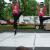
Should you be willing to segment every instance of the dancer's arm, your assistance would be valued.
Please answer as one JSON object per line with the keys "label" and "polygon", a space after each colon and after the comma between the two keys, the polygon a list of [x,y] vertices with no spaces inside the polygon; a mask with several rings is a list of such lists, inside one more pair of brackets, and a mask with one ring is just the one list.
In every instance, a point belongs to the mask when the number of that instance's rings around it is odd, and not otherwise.
{"label": "dancer's arm", "polygon": [[14,4],[14,0],[12,0],[12,4]]}
{"label": "dancer's arm", "polygon": [[44,4],[43,12],[45,13],[46,9],[46,5]]}
{"label": "dancer's arm", "polygon": [[14,0],[12,0],[12,10],[14,7]]}
{"label": "dancer's arm", "polygon": [[38,6],[37,4],[36,7],[37,11],[39,11]]}
{"label": "dancer's arm", "polygon": [[18,0],[16,0],[16,4],[20,9],[19,4]]}
{"label": "dancer's arm", "polygon": [[18,3],[18,0],[16,0],[16,3]]}

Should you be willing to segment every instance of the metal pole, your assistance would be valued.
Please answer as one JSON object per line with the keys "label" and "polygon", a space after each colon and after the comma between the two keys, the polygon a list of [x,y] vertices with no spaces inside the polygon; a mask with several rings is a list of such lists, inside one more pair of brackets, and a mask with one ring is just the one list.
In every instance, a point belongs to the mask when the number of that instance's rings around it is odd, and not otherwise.
{"label": "metal pole", "polygon": [[50,0],[49,1],[49,17],[50,15]]}

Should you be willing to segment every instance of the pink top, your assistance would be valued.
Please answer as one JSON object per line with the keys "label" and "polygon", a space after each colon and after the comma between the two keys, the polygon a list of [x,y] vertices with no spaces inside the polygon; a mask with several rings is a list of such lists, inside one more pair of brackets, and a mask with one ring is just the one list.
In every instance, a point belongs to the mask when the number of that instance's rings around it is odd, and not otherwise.
{"label": "pink top", "polygon": [[14,13],[18,14],[19,12],[19,6],[17,2],[16,5],[12,4],[12,14],[16,14]]}
{"label": "pink top", "polygon": [[46,10],[46,4],[43,9],[42,13],[40,13],[40,10],[38,8],[37,6],[38,15],[39,17],[42,16],[43,17]]}

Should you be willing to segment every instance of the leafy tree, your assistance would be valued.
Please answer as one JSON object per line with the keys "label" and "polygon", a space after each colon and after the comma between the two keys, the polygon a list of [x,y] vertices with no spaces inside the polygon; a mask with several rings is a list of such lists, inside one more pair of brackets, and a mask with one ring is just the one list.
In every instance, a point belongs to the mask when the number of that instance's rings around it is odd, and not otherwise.
{"label": "leafy tree", "polygon": [[50,0],[49,1],[49,16],[50,14]]}
{"label": "leafy tree", "polygon": [[36,0],[21,0],[22,2],[23,9],[24,11],[24,15],[36,15]]}
{"label": "leafy tree", "polygon": [[4,14],[4,0],[0,0],[0,19],[5,19],[3,18]]}
{"label": "leafy tree", "polygon": [[8,0],[11,2],[13,0]]}
{"label": "leafy tree", "polygon": [[49,13],[49,0],[45,0],[46,8],[46,14],[48,17]]}
{"label": "leafy tree", "polygon": [[6,7],[4,9],[4,17],[7,21],[8,20],[12,18],[11,6],[12,5],[8,3]]}

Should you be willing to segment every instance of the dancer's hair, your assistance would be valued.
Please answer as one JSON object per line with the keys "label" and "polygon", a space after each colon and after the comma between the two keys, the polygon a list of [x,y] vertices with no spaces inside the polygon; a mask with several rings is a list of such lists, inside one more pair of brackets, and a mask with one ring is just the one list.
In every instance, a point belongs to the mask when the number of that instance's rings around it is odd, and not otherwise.
{"label": "dancer's hair", "polygon": [[28,48],[27,47],[19,46],[21,47],[17,47],[16,50],[28,50]]}

